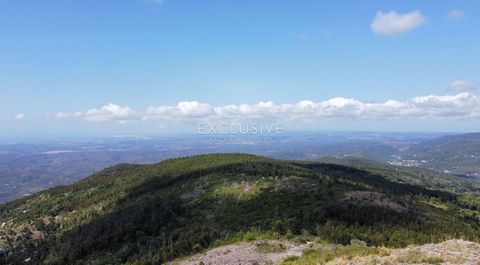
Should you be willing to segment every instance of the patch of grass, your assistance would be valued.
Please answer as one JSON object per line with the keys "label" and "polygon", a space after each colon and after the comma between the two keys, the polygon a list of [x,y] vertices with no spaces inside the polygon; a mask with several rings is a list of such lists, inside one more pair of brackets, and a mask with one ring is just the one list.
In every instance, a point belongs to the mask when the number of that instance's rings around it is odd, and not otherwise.
{"label": "patch of grass", "polygon": [[284,263],[293,262],[298,260],[299,259],[301,258],[297,256],[291,256],[287,257],[284,261]]}
{"label": "patch of grass", "polygon": [[261,179],[259,180],[255,180],[255,177],[247,176],[238,177],[234,177],[228,176],[232,179],[235,179],[235,181],[223,182],[219,183],[213,190],[212,195],[215,196],[230,196],[234,197],[238,201],[245,200],[251,198],[259,193],[262,189],[270,187],[273,185],[271,180],[265,180]]}
{"label": "patch of grass", "polygon": [[449,206],[441,201],[435,198],[431,198],[428,200],[422,200],[422,202],[438,209],[443,209],[441,210],[447,211],[449,208]]}
{"label": "patch of grass", "polygon": [[262,241],[256,243],[256,250],[261,253],[274,253],[283,252],[286,250],[286,246],[284,244],[277,242]]}

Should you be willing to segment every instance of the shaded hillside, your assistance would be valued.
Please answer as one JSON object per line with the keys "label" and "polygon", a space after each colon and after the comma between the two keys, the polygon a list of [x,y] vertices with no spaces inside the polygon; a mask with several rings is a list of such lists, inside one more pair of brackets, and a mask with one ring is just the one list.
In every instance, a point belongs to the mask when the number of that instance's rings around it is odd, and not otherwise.
{"label": "shaded hillside", "polygon": [[414,243],[422,244],[460,237],[474,241],[480,240],[479,203],[473,199],[465,199],[463,194],[431,189],[397,181],[386,171],[382,174],[345,166],[321,163],[280,161],[256,156],[237,154],[215,154],[168,160],[154,165],[120,165],[112,167],[72,185],[55,188],[0,206],[0,264],[157,264],[193,254],[211,247],[233,242],[266,238],[285,239],[314,237],[334,243],[347,244],[353,239],[363,240],[368,244],[401,247]]}

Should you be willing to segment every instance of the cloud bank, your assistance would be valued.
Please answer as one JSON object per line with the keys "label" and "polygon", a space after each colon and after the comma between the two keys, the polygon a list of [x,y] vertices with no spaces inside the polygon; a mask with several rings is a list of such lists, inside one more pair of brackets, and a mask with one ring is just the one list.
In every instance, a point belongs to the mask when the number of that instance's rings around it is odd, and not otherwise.
{"label": "cloud bank", "polygon": [[427,19],[417,10],[404,14],[400,14],[395,11],[386,12],[378,11],[371,25],[372,32],[377,35],[382,36],[397,36],[413,30],[414,29],[424,24]]}
{"label": "cloud bank", "polygon": [[414,119],[437,118],[464,119],[480,119],[480,96],[466,92],[455,95],[435,96],[435,95],[415,97],[405,101],[390,100],[380,103],[374,103],[362,102],[355,99],[339,97],[317,102],[309,100],[300,101],[296,103],[276,104],[271,101],[263,101],[256,104],[236,104],[216,106],[196,101],[182,101],[174,106],[152,106],[143,111],[137,111],[125,106],[121,106],[111,103],[104,106],[87,110],[83,112],[68,113],[60,112],[54,116],[61,119],[70,118],[83,120],[89,122],[117,122],[122,123],[126,122],[155,120],[170,121],[197,121],[231,119],[236,120],[250,120],[261,119],[273,121],[281,121],[302,122],[338,119],[365,119],[369,120],[384,119]]}

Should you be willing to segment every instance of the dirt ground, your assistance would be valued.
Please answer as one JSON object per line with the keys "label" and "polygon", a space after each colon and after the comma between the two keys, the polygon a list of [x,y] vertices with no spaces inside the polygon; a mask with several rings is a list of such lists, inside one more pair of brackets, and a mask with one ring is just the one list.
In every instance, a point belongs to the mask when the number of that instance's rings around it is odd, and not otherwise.
{"label": "dirt ground", "polygon": [[281,245],[283,249],[265,250],[259,247],[259,242],[241,243],[219,247],[202,254],[195,255],[185,260],[171,263],[171,264],[186,265],[197,265],[201,264],[210,265],[236,265],[269,264],[278,264],[286,258],[290,256],[301,256],[304,249],[305,249],[306,245],[297,245],[291,242],[277,241],[261,241],[262,244],[266,242],[270,245],[276,246]]}

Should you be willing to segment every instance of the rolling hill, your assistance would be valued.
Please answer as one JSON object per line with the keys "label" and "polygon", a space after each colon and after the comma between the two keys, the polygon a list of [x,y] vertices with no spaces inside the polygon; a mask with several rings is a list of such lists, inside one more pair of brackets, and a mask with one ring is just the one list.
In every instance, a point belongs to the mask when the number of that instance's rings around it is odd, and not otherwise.
{"label": "rolling hill", "polygon": [[467,134],[450,135],[426,141],[413,145],[399,153],[399,155],[403,161],[411,161],[416,164],[423,167],[430,168],[455,174],[465,177],[476,178],[480,178],[480,133],[471,133]]}
{"label": "rolling hill", "polygon": [[374,169],[319,162],[275,160],[258,156],[239,154],[213,154],[167,160],[154,165],[140,165],[122,164],[108,168],[75,184],[53,188],[0,206],[0,264],[161,264],[207,250],[214,247],[244,241],[269,240],[317,241],[345,245],[358,241],[372,247],[381,246],[396,248],[414,244],[434,243],[454,238],[480,242],[480,202],[474,191],[467,187],[465,192],[454,191],[438,186],[427,187],[387,167]]}

